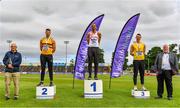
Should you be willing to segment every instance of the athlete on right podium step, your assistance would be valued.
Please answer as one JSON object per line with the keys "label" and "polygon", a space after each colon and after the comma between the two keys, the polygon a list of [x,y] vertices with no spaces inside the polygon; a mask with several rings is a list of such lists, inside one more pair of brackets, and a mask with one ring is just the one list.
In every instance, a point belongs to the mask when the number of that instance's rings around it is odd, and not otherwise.
{"label": "athlete on right podium step", "polygon": [[97,80],[98,80],[97,74],[98,70],[98,65],[99,57],[98,59],[99,53],[99,46],[101,39],[101,33],[96,30],[96,24],[92,24],[92,31],[91,31],[87,34],[88,50],[88,67],[89,75],[88,80],[91,80],[92,78],[91,73],[92,75],[92,63],[94,59],[94,79]]}
{"label": "athlete on right podium step", "polygon": [[130,50],[130,54],[134,57],[133,64],[133,68],[134,76],[133,74],[134,89],[136,91],[138,90],[137,85],[137,80],[138,70],[140,74],[140,76],[141,84],[143,92],[144,91],[147,89],[144,87],[144,70],[145,72],[144,67],[145,63],[144,61],[145,57],[145,53],[146,47],[144,43],[142,42],[141,41],[141,34],[137,34],[136,36],[136,40],[131,46]]}

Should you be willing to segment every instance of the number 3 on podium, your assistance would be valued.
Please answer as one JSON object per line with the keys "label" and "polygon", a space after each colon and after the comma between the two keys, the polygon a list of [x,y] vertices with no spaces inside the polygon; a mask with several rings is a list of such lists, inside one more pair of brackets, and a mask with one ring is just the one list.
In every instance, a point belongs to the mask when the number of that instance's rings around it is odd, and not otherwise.
{"label": "number 3 on podium", "polygon": [[94,82],[89,86],[93,87],[93,92],[96,92],[96,82]]}
{"label": "number 3 on podium", "polygon": [[47,95],[47,88],[42,88],[42,95]]}
{"label": "number 3 on podium", "polygon": [[141,95],[141,96],[145,96],[145,94],[142,90]]}

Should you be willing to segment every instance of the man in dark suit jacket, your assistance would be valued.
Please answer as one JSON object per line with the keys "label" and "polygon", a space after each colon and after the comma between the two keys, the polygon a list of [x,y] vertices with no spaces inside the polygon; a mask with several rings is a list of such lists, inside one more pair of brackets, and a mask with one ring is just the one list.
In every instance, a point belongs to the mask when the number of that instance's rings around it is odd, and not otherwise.
{"label": "man in dark suit jacket", "polygon": [[156,58],[155,62],[155,66],[154,66],[157,73],[157,80],[158,84],[157,93],[158,96],[154,98],[159,99],[163,98],[162,97],[162,95],[164,91],[164,80],[165,80],[167,91],[168,97],[167,95],[168,100],[172,100],[173,99],[172,96],[173,91],[172,80],[172,76],[176,74],[177,74],[179,68],[178,65],[178,60],[176,54],[175,54],[171,52],[169,52],[169,47],[166,43],[164,46],[163,44],[163,52],[159,53]]}

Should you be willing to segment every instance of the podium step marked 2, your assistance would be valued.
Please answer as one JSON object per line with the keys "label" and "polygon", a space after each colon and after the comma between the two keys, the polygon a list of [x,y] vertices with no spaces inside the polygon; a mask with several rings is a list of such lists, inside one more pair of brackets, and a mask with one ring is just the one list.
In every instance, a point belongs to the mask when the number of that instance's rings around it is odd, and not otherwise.
{"label": "podium step marked 2", "polygon": [[138,91],[132,90],[131,93],[132,96],[136,98],[149,98],[150,96],[150,91]]}
{"label": "podium step marked 2", "polygon": [[36,99],[54,99],[54,97],[56,93],[56,86],[37,86],[36,89]]}
{"label": "podium step marked 2", "polygon": [[84,97],[87,98],[103,98],[103,85],[102,80],[84,80]]}

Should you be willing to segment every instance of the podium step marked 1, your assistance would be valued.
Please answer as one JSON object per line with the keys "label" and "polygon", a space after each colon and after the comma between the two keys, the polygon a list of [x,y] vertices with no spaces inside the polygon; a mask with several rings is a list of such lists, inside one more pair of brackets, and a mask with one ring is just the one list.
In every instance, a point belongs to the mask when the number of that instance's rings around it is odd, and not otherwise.
{"label": "podium step marked 1", "polygon": [[84,98],[103,98],[103,85],[102,80],[84,80]]}
{"label": "podium step marked 1", "polygon": [[36,99],[54,99],[54,97],[56,93],[56,86],[37,86],[36,89]]}

